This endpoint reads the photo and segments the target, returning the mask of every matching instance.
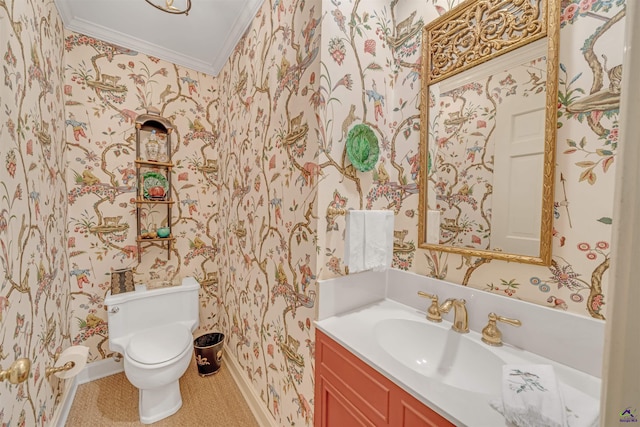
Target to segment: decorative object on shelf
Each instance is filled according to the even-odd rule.
[[[159,172],[150,171],[143,174],[143,197],[147,200],[152,200],[161,201],[165,200],[169,185],[165,176]]]
[[[145,239],[153,239],[157,238],[157,231],[155,231],[141,230],[140,237],[140,238]]]
[[[358,170],[362,172],[366,172],[373,169],[379,157],[379,151],[378,140],[373,130],[367,124],[357,124],[348,133],[346,144],[347,155],[353,166]]]
[[[155,223],[151,215],[149,215],[150,219],[150,221],[147,227],[148,232],[153,234],[153,237],[156,237],[157,233],[157,228]]]
[[[154,239],[158,237],[156,224],[155,223],[151,214],[149,214],[149,221],[145,229],[140,230],[140,237],[143,239]]]
[[[166,148],[165,144],[161,144],[160,147],[160,149],[158,157],[158,161],[164,163],[165,163],[168,161],[168,157]]]
[[[156,230],[157,236],[161,238],[168,238],[171,232],[170,228],[165,226],[166,227],[161,227]]]
[[[142,262],[142,256],[147,248],[158,248],[166,250],[167,259],[171,259],[171,254],[175,240],[168,225],[172,223],[172,209],[175,202],[172,198],[172,173],[173,165],[171,157],[171,140],[174,128],[170,120],[160,115],[160,111],[152,107],[147,107],[147,114],[141,114],[135,118],[136,136],[136,182],[137,186],[136,197],[136,238],[138,263]],[[160,215],[155,222],[154,215]]]
[[[157,139],[156,129],[152,130],[148,140],[145,145],[146,155],[148,161],[158,161],[158,157],[160,149],[160,145]]]
[[[116,294],[127,292],[131,292],[135,290],[135,286],[133,278],[133,270],[129,268],[125,269],[113,270],[111,273],[111,293],[115,295]]]
[[[183,14],[188,15],[191,8],[191,0],[179,0],[179,3],[184,4],[181,8],[174,6],[174,0],[164,0],[165,4],[161,5],[161,0],[145,0],[148,4],[161,11],[172,14]]]

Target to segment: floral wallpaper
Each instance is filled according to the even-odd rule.
[[[220,164],[220,174],[211,190],[216,201],[215,222],[220,250],[217,259],[220,276],[219,291],[223,298],[218,307],[218,323],[228,334],[228,345],[277,425],[313,425],[314,332],[312,322],[315,318],[316,280],[317,196],[322,178],[318,163],[319,112],[323,104],[318,86],[320,75],[320,38],[321,8],[317,1],[282,1],[272,3],[267,1],[216,80],[218,100],[210,111],[213,126],[220,134],[215,156]]]
[[[214,209],[213,199],[209,195],[212,190],[211,172],[206,167],[213,158],[213,147],[217,140],[212,129],[204,129],[206,110],[214,100],[213,78],[82,35],[67,32],[65,39],[66,61],[64,82],[66,143],[69,161],[67,166],[69,233],[65,246],[69,252],[70,268],[69,276],[74,302],[72,329],[72,343],[90,346],[89,361],[110,357],[104,298],[110,286],[110,271],[125,268],[135,268],[135,281],[149,284],[161,280],[176,280],[191,275],[201,280],[214,277],[217,246],[215,231],[211,226]],[[171,251],[161,247],[143,246],[139,265],[136,238],[136,171],[135,167],[136,149],[134,120],[140,114],[146,113],[148,109],[159,109],[162,116],[169,118],[175,128],[171,138],[173,168],[171,181],[174,204],[170,220],[161,204],[142,210],[141,223],[145,229],[152,224],[169,225],[176,242]],[[201,323],[206,326],[213,316],[210,303],[216,298],[212,288],[204,285],[201,291]]]
[[[6,370],[18,358],[28,358],[32,362],[29,378],[16,386],[7,381],[0,382],[0,426],[44,426],[49,425],[64,390],[64,381],[45,378],[45,369],[53,364],[54,354],[70,346],[71,300],[68,282],[69,266],[65,248],[67,211],[64,140],[63,63],[56,58],[63,58],[63,32],[62,23],[52,2],[29,0],[6,0],[0,2],[0,48],[2,69],[0,129],[0,260],[0,365]]]
[[[326,236],[320,235],[319,277],[323,279],[346,274],[343,260],[344,217],[326,215],[327,206],[358,209],[392,209],[395,213],[394,267],[551,307],[601,319],[605,319],[609,269],[615,159],[618,140],[618,112],[620,85],[625,8],[625,0],[577,0],[561,2],[560,59],[554,236],[552,266],[544,267],[498,261],[417,249],[418,193],[419,152],[420,28],[460,2],[453,0],[363,2],[354,1],[325,1],[323,9],[326,13],[322,29],[322,71],[320,89],[326,101],[322,119],[323,132],[320,136],[320,163],[327,191],[319,191],[319,230],[326,230]],[[345,135],[356,122],[368,124],[378,137],[381,154],[376,168],[370,172],[356,172],[344,155]],[[498,88],[507,92],[508,81]]]
[[[625,3],[621,0],[562,1],[561,57],[553,264],[545,267],[485,260],[417,249],[419,149],[420,28],[457,4],[458,0],[382,0],[266,1],[219,75],[213,77],[63,29],[53,5],[5,1],[0,4],[3,40],[3,118],[0,123],[3,195],[0,207],[0,242],[5,281],[0,288],[1,356],[4,365],[26,353],[35,361],[30,380],[19,386],[2,383],[0,423],[22,425],[47,424],[59,400],[61,384],[43,379],[43,368],[55,351],[73,343],[90,346],[90,362],[110,357],[104,300],[113,268],[136,267],[136,281],[176,280],[189,274],[201,281],[200,331],[224,331],[229,349],[277,425],[311,425],[313,421],[314,323],[317,280],[346,274],[343,260],[344,216],[327,216],[327,208],[392,209],[395,213],[394,267],[596,318],[606,317],[613,180],[615,165]],[[176,203],[170,223],[176,243],[168,258],[166,248],[147,247],[138,266],[135,219],[135,117],[153,107],[174,124],[172,192]],[[373,171],[357,172],[345,155],[346,134],[357,123],[369,124],[378,137],[381,155]],[[163,222],[161,212],[148,212],[143,221]]]
[[[322,104],[318,90],[320,71],[320,5],[312,2],[284,1],[275,5],[265,4],[217,77],[209,76],[79,34],[67,32],[64,88],[69,218],[69,236],[66,243],[70,261],[69,276],[73,298],[72,343],[90,346],[90,361],[111,357],[104,303],[112,269],[135,268],[135,281],[145,283],[194,275],[201,283],[200,331],[223,331],[227,346],[278,425],[312,424],[314,330],[316,286],[316,197],[321,175],[317,161],[318,112]],[[171,141],[173,216],[167,221],[164,209],[145,211],[142,224],[170,225],[176,242],[168,257],[166,248],[144,247],[138,264],[135,205],[135,117],[152,107],[175,126]]]

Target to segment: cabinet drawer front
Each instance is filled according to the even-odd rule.
[[[318,339],[316,345],[318,346],[316,355],[319,360],[318,369],[320,370],[319,374],[327,379],[351,402],[378,425],[384,425],[389,424],[391,391],[387,382],[377,371],[367,366],[351,353],[328,338],[321,339],[317,334]]]

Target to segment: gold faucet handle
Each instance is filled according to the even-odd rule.
[[[515,326],[521,326],[521,321],[519,320],[500,316],[493,312],[488,315],[489,320],[487,325],[483,328],[482,333],[482,341],[489,345],[496,346],[502,346],[502,332],[498,329],[496,321],[498,321],[509,324]]]
[[[434,294],[430,294],[422,291],[418,291],[418,295],[425,298],[433,299],[437,300],[438,298],[438,296]]]
[[[418,295],[425,298],[430,298],[432,302],[427,311],[427,319],[434,322],[441,322],[442,318],[438,302],[438,296],[434,294],[429,294],[425,292],[418,291]]]
[[[512,325],[518,327],[522,324],[520,320],[516,319],[509,318],[497,315],[496,313],[490,313],[489,315],[489,319],[491,319],[493,315],[497,321],[498,321]]]

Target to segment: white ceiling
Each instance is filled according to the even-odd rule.
[[[229,57],[237,43],[252,21],[264,0],[192,0],[192,6],[188,15],[180,14],[171,14],[158,10],[143,0],[54,0],[67,29],[108,42],[131,50],[150,55],[198,71],[213,75],[217,75]],[[185,0],[175,0],[174,5],[180,8],[185,4]],[[165,6],[165,0],[154,0],[156,4]]]

